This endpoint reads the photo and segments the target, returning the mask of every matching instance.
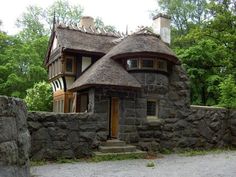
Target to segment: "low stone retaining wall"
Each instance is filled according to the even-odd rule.
[[[236,146],[236,110],[230,110],[222,108],[205,107],[197,106],[191,106],[190,110],[185,118],[168,118],[155,122],[147,122],[137,126],[138,138],[132,143],[143,150],[151,150],[156,151],[166,149],[174,150],[175,149],[202,149],[219,148],[231,146]],[[92,114],[88,113],[80,114],[63,114],[43,112],[30,112],[28,115],[28,126],[31,136],[31,142],[32,146],[31,153],[31,157],[33,160],[87,157],[92,155],[92,151],[96,149],[101,141],[105,141],[107,137],[108,133],[106,116],[100,116],[100,114]]]
[[[157,122],[148,122],[142,126],[138,127],[138,131],[140,137],[138,145],[139,145],[141,149],[147,150],[149,149],[153,150],[172,149],[203,149],[218,148],[232,146],[236,146],[236,110],[230,110],[222,108],[207,107],[199,106],[191,106],[190,110],[186,118],[174,118],[162,119]]]
[[[92,149],[96,148],[99,142],[106,140],[107,122],[102,117],[95,114],[83,113],[85,114],[71,114],[40,112],[28,112],[28,126],[31,136],[32,141],[31,142],[32,146],[31,151],[31,158],[34,160],[49,159],[72,158],[86,157],[92,155]]]
[[[17,99],[5,97],[6,96],[0,96],[0,177],[30,177],[29,162],[29,157],[28,157],[30,145],[30,138],[26,123],[27,113],[25,105],[23,102]]]
[[[230,123],[229,121],[230,126],[231,138],[231,145],[234,147],[236,147],[236,110],[231,110],[229,116],[230,114]]]

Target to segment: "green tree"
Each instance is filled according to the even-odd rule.
[[[101,18],[99,17],[98,16],[95,20],[95,27],[104,28],[106,31],[111,32],[116,32],[117,31],[115,27],[110,25],[105,25]]]
[[[207,2],[206,0],[159,0],[158,2],[161,8],[161,10],[171,16],[173,25],[177,30],[175,31],[179,33],[177,34],[186,34],[190,29],[193,23],[194,24],[201,24],[207,17],[206,9],[205,9]]]
[[[41,37],[47,34],[48,32],[44,26],[43,15],[43,9],[37,6],[29,6],[28,8],[27,6],[26,12],[24,12],[20,18],[18,18],[16,23],[17,27],[22,29],[22,30],[19,35],[21,37],[25,40],[33,40],[36,38]]]
[[[69,23],[79,23],[81,17],[83,12],[83,8],[79,5],[72,5],[66,0],[57,0],[49,7],[44,10],[44,17],[49,27],[50,26],[51,26],[53,22],[52,19],[53,21],[54,14],[58,21],[66,24]]]
[[[231,75],[229,75],[220,85],[220,103],[218,103],[222,106],[229,108],[236,108],[236,85],[235,78]]]
[[[171,15],[173,24],[171,29],[172,37],[172,42],[171,46],[177,54],[190,77],[191,83],[191,99],[193,104],[209,105],[213,105],[217,104],[221,101],[219,85],[226,78],[231,74],[236,78],[236,22],[236,13],[235,9],[236,5],[233,0],[212,0],[208,1],[202,0],[166,0],[168,1],[160,0],[161,9]]]
[[[42,82],[41,82],[34,84],[33,88],[31,88],[27,90],[27,94],[25,98],[25,101],[29,110],[34,111],[52,111],[52,90],[51,85],[44,81]]]
[[[32,87],[35,82],[39,82],[47,79],[47,72],[42,66],[44,54],[42,51],[46,49],[47,39],[42,37],[32,41],[27,42],[27,43],[23,41],[17,37],[12,36],[8,36],[7,34],[0,32],[0,72],[1,76],[0,83],[0,94],[10,96],[14,96],[24,98],[26,94],[26,89]]]

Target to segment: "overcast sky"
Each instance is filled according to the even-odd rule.
[[[150,17],[150,11],[156,9],[158,5],[157,4],[157,0],[67,0],[72,4],[80,4],[84,9],[84,15],[88,15],[94,17],[101,17],[106,25],[112,25],[116,27],[120,32],[125,32],[126,26],[127,24],[129,27],[129,31],[133,31],[139,26],[149,26],[153,23]],[[17,18],[25,11],[27,6],[32,5],[36,5],[40,6],[44,8],[50,6],[55,0],[0,0],[0,19],[3,23],[3,30],[11,34],[15,34],[17,31],[15,24]]]

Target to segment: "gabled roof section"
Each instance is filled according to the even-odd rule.
[[[55,27],[53,27],[52,33],[49,41],[47,54],[45,58],[45,64],[47,64],[49,60],[51,53],[51,49],[54,37],[57,36],[58,43],[60,48],[64,51],[69,50],[73,50],[78,52],[82,51],[83,52],[97,53],[102,55],[102,56],[106,54],[109,50],[117,44],[117,43],[113,41],[123,37],[125,35],[124,34],[117,32],[107,32],[105,29],[101,28],[89,28],[79,27],[76,25],[66,25],[61,23],[59,24],[55,24]]]
[[[123,68],[120,64],[115,61],[111,59],[109,55],[106,55],[103,57],[95,63],[78,78],[72,85],[68,90],[78,90],[92,86],[99,85],[113,86],[120,87],[137,88],[141,88],[141,86],[139,82]]]
[[[159,36],[147,28],[144,28],[127,37],[114,47],[113,47],[109,53],[110,54],[112,59],[118,59],[133,56],[144,55],[157,56],[161,56],[172,62],[176,64],[180,63],[177,57],[174,53],[169,47],[169,46],[162,41]]]

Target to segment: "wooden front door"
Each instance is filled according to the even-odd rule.
[[[111,100],[111,137],[113,138],[117,138],[118,136],[119,120],[119,99],[114,97]]]

